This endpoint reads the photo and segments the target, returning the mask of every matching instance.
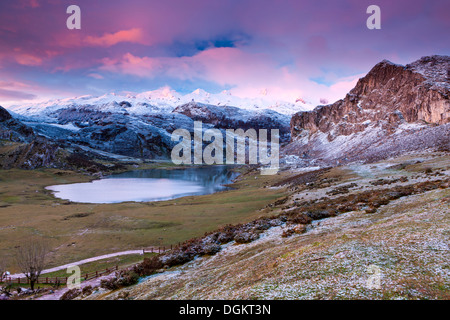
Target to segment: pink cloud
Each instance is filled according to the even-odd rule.
[[[112,33],[105,33],[101,36],[91,35],[85,36],[81,33],[75,32],[66,32],[66,30],[56,35],[54,45],[57,47],[67,48],[84,47],[110,47],[120,43],[135,43],[147,45],[151,45],[153,41],[149,40],[149,35],[144,33],[141,28],[130,28],[132,29],[122,30]]]
[[[130,53],[126,53],[121,57],[117,59],[111,58],[106,58],[102,59],[102,65],[99,69],[103,71],[133,75],[141,77],[151,77],[154,70],[156,70],[161,64],[159,60],[154,58],[146,57],[141,57],[135,56]]]
[[[19,53],[14,56],[16,62],[22,65],[31,66],[38,66],[42,64],[43,63],[43,59],[37,56],[31,54],[23,53]]]
[[[6,108],[10,106],[24,103],[25,100],[27,104],[28,103],[41,102],[46,101],[53,98],[64,96],[69,96],[72,94],[64,89],[60,90],[54,90],[54,88],[48,88],[40,84],[27,81],[17,81],[12,79],[8,81],[0,81],[0,105]]]
[[[450,2],[446,0],[427,1],[415,0],[411,3],[405,0],[393,1],[381,0],[377,3],[382,9],[382,30],[372,32],[365,27],[366,9],[371,2],[358,0],[330,1],[309,1],[293,0],[271,1],[244,0],[240,1],[183,0],[165,1],[134,0],[130,3],[111,0],[107,6],[99,1],[80,1],[83,14],[82,30],[76,31],[66,29],[66,6],[61,0],[17,0],[13,1],[0,1],[0,66],[4,78],[13,77],[24,81],[30,78],[26,66],[33,77],[49,78],[59,76],[67,83],[77,80],[76,85],[71,87],[51,81],[42,81],[58,89],[67,88],[88,91],[130,89],[130,84],[120,77],[103,81],[96,81],[108,72],[138,77],[139,86],[172,85],[187,88],[193,83],[210,83],[212,87],[233,87],[233,94],[254,95],[264,92],[308,100],[308,96],[327,99],[331,102],[343,96],[356,80],[343,77],[370,70],[374,64],[386,58],[398,63],[408,63],[423,55],[448,53],[448,41],[443,41],[450,21],[447,17]],[[231,48],[208,48],[222,44],[230,44]],[[188,80],[186,86],[178,80]]]
[[[29,85],[22,82],[12,81],[0,81],[0,105],[1,105],[8,101],[16,101],[31,100],[37,97],[35,94],[30,92],[33,88]]]
[[[139,28],[133,28],[128,30],[123,30],[113,33],[107,33],[101,36],[89,36],[84,39],[83,43],[87,45],[96,46],[109,47],[119,43],[124,42],[136,43],[149,44],[145,43],[142,30]]]
[[[336,84],[329,87],[310,80],[308,74],[299,72],[295,69],[291,70],[287,67],[280,67],[265,54],[246,52],[238,48],[212,48],[201,52],[191,57],[141,57],[128,53],[118,58],[104,58],[99,71],[137,76],[148,79],[162,77],[183,80],[202,80],[211,81],[223,86],[231,86],[233,94],[245,97],[259,96],[263,92],[271,96],[291,101],[295,101],[298,97],[302,97],[312,103],[319,103],[319,97],[325,97],[331,101],[343,98],[348,91],[353,87],[360,75],[343,79],[335,78]]]

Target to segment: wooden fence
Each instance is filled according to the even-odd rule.
[[[37,282],[35,283],[38,284],[66,284],[67,282],[68,277],[39,277]],[[3,283],[22,284],[29,284],[29,282],[28,278],[17,278],[5,277],[2,281]]]
[[[111,268],[107,268],[103,270],[95,271],[90,273],[82,274],[82,281],[87,281],[119,270],[118,266]],[[36,284],[67,284],[68,277],[39,277]],[[142,249],[142,254],[149,253],[155,253],[160,254],[165,252],[174,248],[174,246],[171,245],[170,247],[157,247],[159,248],[154,247],[146,248]],[[29,280],[25,277],[20,278],[16,278],[6,277],[0,283],[26,284],[29,284]],[[181,246],[181,242],[175,246],[176,247],[175,248]]]
[[[103,270],[95,271],[90,273],[82,274],[81,281],[85,281],[100,277],[111,273],[119,270],[118,266],[116,266],[111,268],[107,268]],[[67,284],[68,277],[39,277],[36,284]],[[29,280],[25,277],[21,278],[15,278],[7,277],[3,279],[3,283],[22,284],[29,284]]]
[[[160,254],[166,252],[164,251],[172,250],[174,247],[172,245],[169,247],[164,247],[166,246],[155,248],[157,247],[153,247],[147,248],[142,249],[142,253],[155,253]],[[180,246],[182,244],[179,244],[175,246],[175,248]]]
[[[91,272],[91,273],[84,274],[84,278],[82,278],[82,281],[85,281],[100,277],[101,276],[106,275],[119,270],[118,266],[116,266],[112,268],[107,268],[104,270]]]

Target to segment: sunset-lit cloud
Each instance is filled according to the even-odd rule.
[[[122,42],[139,43],[144,43],[142,30],[138,28],[134,28],[129,30],[123,30],[113,33],[107,33],[101,36],[87,36],[83,42],[87,45],[108,47]]]
[[[29,54],[24,53],[20,53],[15,55],[15,59],[19,64],[29,66],[38,66],[42,64],[43,60],[42,58]]]
[[[183,0],[154,1],[144,0],[120,1],[76,1],[82,12],[82,30],[70,30],[66,28],[68,2],[57,0],[20,0],[0,2],[0,80],[28,84],[30,88],[0,87],[0,105],[29,98],[35,100],[48,96],[62,98],[66,95],[101,94],[108,92],[135,92],[152,90],[166,86],[185,93],[198,87],[214,92],[230,90],[236,95],[255,96],[261,93],[292,100],[302,97],[318,105],[324,98],[331,103],[343,97],[372,66],[385,58],[404,65],[425,55],[450,53],[450,43],[446,41],[449,19],[450,2],[443,0],[428,1],[420,0],[377,1],[382,11],[382,30],[367,30],[366,25],[368,0],[317,1],[309,0],[284,0],[280,1],[248,0],[237,1]]]

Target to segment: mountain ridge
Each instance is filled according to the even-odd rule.
[[[285,151],[286,153],[322,159],[331,163],[360,160],[367,161],[374,158],[375,154],[367,148],[385,145],[385,151],[381,148],[377,148],[380,158],[402,152],[430,148],[434,145],[438,148],[448,148],[449,141],[448,130],[450,119],[449,94],[450,86],[448,75],[450,56],[428,56],[420,59],[410,64],[403,66],[385,60],[375,65],[367,75],[359,80],[356,85],[344,98],[332,104],[317,107],[313,110],[296,113],[291,117],[291,143]],[[414,146],[414,136],[421,142]],[[401,141],[406,145],[401,147]],[[393,142],[396,146],[392,147]]]

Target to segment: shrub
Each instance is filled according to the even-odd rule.
[[[376,207],[370,207],[366,209],[365,212],[368,213],[374,213],[378,210],[377,209]]]
[[[170,253],[161,257],[161,261],[163,265],[170,267],[183,264],[192,260],[193,259],[193,255],[185,251],[179,250],[172,253]]]
[[[133,271],[140,276],[147,276],[153,274],[157,270],[162,268],[163,264],[159,258],[160,257],[153,257],[151,258],[145,258],[143,262],[133,267]]]
[[[233,240],[235,235],[234,234],[233,232],[220,232],[217,238],[217,241],[222,244],[228,243],[229,242]]]
[[[332,217],[336,215],[334,211],[335,210],[329,209],[327,210],[312,210],[308,212],[307,211],[307,216],[314,220],[317,220],[325,218]]]
[[[103,288],[111,290],[115,290],[120,288],[129,286],[137,283],[139,279],[139,275],[133,271],[127,270],[122,270],[118,272],[117,271],[115,277],[109,279],[105,279],[101,280],[101,282],[100,286]]]
[[[202,247],[202,251],[201,254],[208,255],[213,255],[221,251],[221,246],[218,244],[207,244]]]
[[[82,293],[83,292],[79,289],[74,288],[67,291],[61,296],[60,300],[72,300],[81,295]]]
[[[284,230],[281,236],[284,238],[290,237],[291,236],[295,233],[294,229],[288,229]]]
[[[299,214],[289,218],[288,221],[289,223],[294,224],[308,224],[313,220],[307,215],[302,213],[300,214]]]
[[[254,228],[257,230],[267,230],[272,227],[271,221],[268,219],[261,219],[263,220],[256,221]]]
[[[240,244],[244,243],[248,243],[253,241],[259,238],[259,234],[251,232],[244,231],[244,232],[238,232],[234,238],[235,242]]]
[[[84,296],[88,296],[92,294],[93,290],[92,286],[85,286],[82,290],[82,295]]]

